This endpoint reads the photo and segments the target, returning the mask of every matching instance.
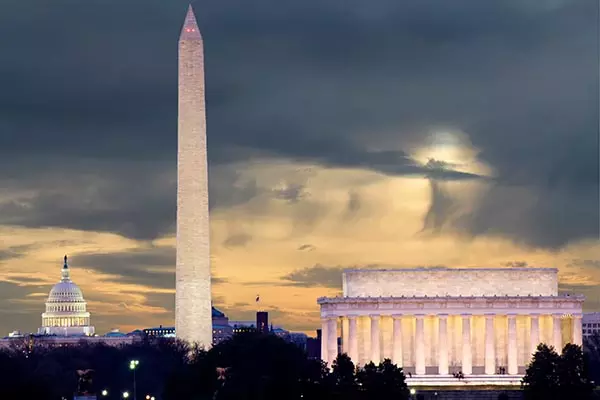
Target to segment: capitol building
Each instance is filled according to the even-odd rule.
[[[94,335],[94,327],[90,325],[90,314],[86,309],[86,304],[81,289],[71,280],[67,257],[65,255],[63,266],[61,272],[61,279],[51,290],[45,305],[45,311],[42,315],[42,327],[38,329],[38,334],[45,335],[70,336],[90,336]]]

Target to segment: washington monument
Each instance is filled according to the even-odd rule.
[[[206,349],[210,348],[212,344],[211,277],[209,239],[209,207],[206,132],[203,42],[191,4],[187,12],[179,40],[178,73],[178,158],[176,272],[176,334],[178,338],[197,343]]]

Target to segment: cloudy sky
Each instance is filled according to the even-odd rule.
[[[251,319],[257,293],[277,325],[309,332],[318,326],[317,297],[339,293],[342,268],[439,266],[468,267],[536,266],[560,268],[561,290],[586,294],[588,310],[600,310],[600,286],[598,123],[598,3],[594,0],[374,0],[308,0],[293,2],[270,0],[197,1],[194,6],[205,41],[214,304],[234,319]],[[44,299],[59,276],[63,254],[70,255],[73,278],[82,288],[98,332],[174,323],[174,246],[177,116],[177,39],[188,4],[179,0],[30,1],[6,0],[0,18],[0,335],[14,329],[33,330],[40,325]]]

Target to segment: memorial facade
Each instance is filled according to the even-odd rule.
[[[442,377],[460,373],[466,377],[500,375],[507,377],[520,378],[540,342],[554,346],[559,352],[566,343],[582,344],[582,327],[581,323],[583,296],[578,295],[558,294],[558,270],[550,268],[513,268],[481,269],[420,268],[395,270],[347,270],[343,272],[343,293],[341,297],[319,298],[322,322],[322,358],[330,365],[340,350],[349,355],[355,364],[363,365],[371,361],[378,363],[386,358],[401,366],[410,377]],[[337,349],[338,337],[341,337],[341,349]]]

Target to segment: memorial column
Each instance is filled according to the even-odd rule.
[[[377,366],[381,361],[381,355],[380,332],[380,315],[370,315],[371,323],[371,359]]]
[[[447,324],[447,314],[441,314],[437,316],[439,321],[438,346],[439,355],[438,366],[438,374],[443,375],[449,375],[448,362],[448,346],[447,331],[448,333]]]
[[[344,316],[340,317],[341,340],[342,348],[342,353],[350,354],[349,353],[349,328],[348,323],[349,325],[348,317]]]
[[[424,334],[424,315],[416,315],[415,334],[415,373],[418,375],[425,375],[426,371],[425,364]]]
[[[531,314],[530,317],[531,326],[530,327],[530,353],[529,357],[532,357],[536,351],[537,347],[540,343],[539,322],[539,314]]]
[[[581,346],[582,344],[582,315],[580,314],[576,314],[572,316],[572,330],[573,344]]]
[[[338,339],[337,330],[337,317],[329,317],[327,325],[327,343],[328,361],[330,366],[337,357],[338,353],[337,337]]]
[[[486,375],[494,375],[496,371],[495,370],[495,341],[494,320],[495,314],[486,314],[485,317],[485,372]]]
[[[393,363],[399,367],[403,366],[402,341],[402,315],[393,315],[393,352],[392,350]]]
[[[552,344],[556,352],[560,354],[562,351],[562,318],[561,314],[552,314],[553,328],[553,340]]]
[[[328,325],[327,322],[327,318],[322,318],[321,321],[321,358],[324,362],[329,363],[327,347],[327,343],[328,339],[327,330]]]
[[[464,375],[472,375],[472,354],[471,331],[471,314],[463,314],[462,317],[462,364],[461,368]]]
[[[508,365],[508,371],[507,371],[509,375],[514,375],[518,374],[518,359],[517,355],[518,353],[517,338],[516,315],[512,314],[508,314],[508,347],[507,351]]]
[[[349,336],[348,340],[349,342],[348,351],[348,355],[356,366],[359,362],[358,357],[358,322],[356,316],[348,316],[349,322]]]

